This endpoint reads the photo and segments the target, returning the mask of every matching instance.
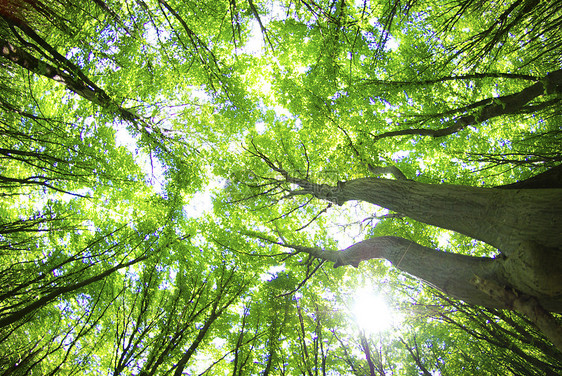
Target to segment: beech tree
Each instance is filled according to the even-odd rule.
[[[537,298],[541,304],[549,310],[559,312],[560,279],[562,275],[559,270],[559,245],[562,236],[559,231],[561,207],[559,198],[562,192],[558,188],[510,189],[471,187],[455,185],[419,183],[405,179],[362,178],[338,183],[334,186],[322,185],[291,176],[284,170],[274,166],[269,160],[265,159],[284,179],[278,184],[289,183],[297,184],[301,188],[292,191],[289,187],[287,196],[308,195],[340,205],[351,200],[365,201],[408,216],[421,222],[458,232],[489,244],[500,251],[499,256],[493,259],[458,255],[436,251],[402,238],[394,237],[371,238],[356,244],[341,253],[299,248],[315,256],[334,262],[334,267],[346,265],[358,266],[361,261],[377,258],[384,258],[397,264],[399,268],[421,278],[444,292],[473,304],[505,309],[509,305],[479,289],[477,278],[481,278],[497,285],[512,288],[517,291]]]
[[[468,373],[483,375],[556,375],[562,373],[561,297],[562,135],[560,105],[562,91],[560,1],[483,1],[207,0],[4,0],[0,2],[0,375],[110,374],[115,375],[249,375],[429,375]]]
[[[527,180],[491,187],[456,182],[432,184],[412,176],[412,166],[394,163],[397,158],[389,154],[389,147],[400,153],[418,152],[421,157],[437,154],[420,141],[420,137],[439,140],[442,156],[451,155],[449,137],[466,137],[468,146],[482,142],[478,134],[484,126],[492,128],[523,121],[530,115],[559,114],[551,106],[559,101],[561,72],[556,65],[539,76],[528,75],[529,62],[511,64],[515,72],[480,71],[483,63],[474,59],[475,53],[497,49],[505,52],[503,33],[521,26],[514,21],[504,30],[495,30],[493,24],[484,32],[450,44],[446,42],[424,56],[423,62],[414,59],[406,69],[405,79],[373,79],[359,67],[359,73],[353,70],[353,47],[348,52],[350,71],[338,74],[343,65],[343,52],[333,50],[328,58],[324,54],[298,82],[296,90],[280,85],[284,97],[275,97],[291,109],[294,119],[277,119],[274,132],[250,137],[246,152],[263,164],[248,162],[252,167],[233,178],[233,201],[257,200],[269,208],[276,202],[282,208],[267,222],[282,223],[286,217],[310,204],[308,197],[328,202],[329,206],[308,217],[313,220],[333,206],[355,201],[370,203],[425,224],[453,231],[491,246],[496,252],[492,256],[484,257],[441,251],[398,236],[369,237],[341,251],[284,240],[293,236],[277,225],[267,233],[254,235],[264,240],[334,263],[334,267],[346,265],[358,266],[361,261],[380,258],[449,295],[471,304],[492,308],[516,309],[528,315],[561,348],[561,332],[555,318],[547,311],[561,313],[560,297],[562,277],[560,249],[561,192],[560,165],[550,164],[552,168]],[[473,81],[495,80],[496,94],[475,96]],[[452,98],[436,105],[437,100],[419,92],[444,87],[450,91]],[[433,16],[413,13],[409,22],[421,24],[439,35],[439,30],[432,29]],[[347,29],[338,24],[345,16],[343,8],[336,11],[338,29],[327,33],[334,38],[346,38]],[[513,17],[524,23],[523,9],[514,4],[502,13],[501,19]],[[532,81],[519,89],[500,89],[500,81]],[[401,76],[393,67],[396,61],[378,62],[385,70],[384,76]],[[371,106],[376,99],[384,103],[370,116],[364,103],[367,98]],[[330,64],[337,72],[334,79],[319,83]],[[444,74],[435,77],[436,70],[428,73],[427,62],[432,59]],[[402,94],[407,102],[393,104],[394,96]],[[392,24],[384,23],[381,39],[390,38],[386,28]],[[454,53],[460,63],[455,69],[449,65]],[[326,48],[335,48],[327,36],[321,44]],[[535,36],[519,36],[529,43],[536,43]],[[536,52],[530,60],[542,58],[548,53]],[[418,42],[413,42],[403,49],[420,48]],[[319,123],[323,123],[322,135],[310,134],[318,130]],[[560,134],[559,125],[553,124],[551,133]],[[290,128],[298,135],[286,136]],[[286,92],[302,94],[301,99]],[[280,150],[272,151],[276,141]],[[399,18],[391,12],[390,19]],[[379,178],[385,174],[394,178]]]
[[[301,195],[308,195],[339,205],[352,200],[364,201],[402,214],[424,223],[455,231],[484,242],[500,250],[495,258],[462,255],[439,251],[396,236],[383,236],[366,239],[342,251],[333,251],[283,243],[280,244],[321,259],[334,262],[334,267],[349,265],[357,267],[361,261],[380,258],[390,261],[398,268],[421,279],[442,292],[471,304],[494,308],[518,309],[530,315],[532,319],[548,333],[553,333],[553,340],[559,346],[560,331],[554,319],[545,311],[560,312],[562,308],[560,298],[562,280],[560,248],[561,235],[559,230],[562,210],[560,199],[562,191],[558,188],[509,189],[472,187],[456,185],[419,183],[403,178],[403,174],[396,174],[400,179],[395,180],[369,177],[340,182],[335,186],[313,183],[307,179],[297,178],[275,165],[256,148],[256,156],[261,157],[281,178],[271,177],[265,181],[276,190],[287,192],[283,199]],[[291,189],[289,184],[296,184],[300,189]],[[270,189],[268,194],[276,194]]]

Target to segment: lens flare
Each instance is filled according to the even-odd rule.
[[[361,289],[356,294],[352,310],[353,316],[358,326],[366,332],[373,333],[377,333],[387,329],[393,324],[393,313],[389,308],[384,299],[380,296],[366,289]]]

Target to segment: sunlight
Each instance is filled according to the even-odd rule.
[[[161,194],[164,188],[163,185],[165,181],[164,172],[164,166],[161,161],[149,154],[139,148],[137,142],[140,137],[131,135],[131,133],[126,129],[122,127],[115,127],[115,141],[117,146],[122,146],[128,149],[128,150],[132,155],[135,161],[145,174],[147,181],[157,193]]]
[[[215,192],[225,187],[226,180],[211,174],[211,172],[207,172],[207,176],[210,176],[210,182],[201,191],[197,192],[190,198],[188,203],[183,207],[184,214],[189,218],[198,218],[209,212],[211,212],[213,208],[213,197]]]
[[[379,333],[391,327],[394,320],[393,313],[386,303],[383,297],[372,292],[371,290],[363,288],[357,291],[354,301],[352,311],[353,317],[359,327],[367,333]]]

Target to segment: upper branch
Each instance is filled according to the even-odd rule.
[[[406,135],[412,135],[429,136],[434,138],[447,136],[453,134],[462,130],[469,126],[478,124],[490,119],[504,115],[515,114],[525,112],[527,104],[540,96],[560,93],[562,86],[562,70],[551,72],[534,84],[516,93],[495,98],[489,98],[480,102],[482,105],[475,109],[474,113],[468,113],[455,119],[451,125],[445,128],[439,129],[412,128],[385,132],[378,135],[373,135],[374,142],[384,138]]]
[[[392,81],[373,79],[365,80],[363,81],[364,85],[372,85],[395,86],[399,87],[408,86],[423,86],[436,84],[451,81],[470,80],[488,78],[502,78],[526,80],[538,82],[541,78],[535,76],[520,74],[504,73],[496,72],[492,72],[488,73],[479,73],[455,76],[448,76],[435,79],[415,81]]]

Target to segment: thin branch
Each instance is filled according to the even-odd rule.
[[[292,209],[285,213],[281,214],[281,215],[266,222],[267,223],[271,223],[276,221],[287,216],[300,209],[301,209],[310,203],[314,198],[315,197],[311,197],[304,203]],[[286,197],[288,196],[283,196]]]
[[[296,288],[286,293],[281,294],[276,296],[276,298],[278,298],[294,294],[295,293],[312,277],[325,262],[324,260],[320,260],[318,265],[316,266],[312,272],[308,273],[307,274],[303,280],[298,284]]]
[[[252,0],[248,0],[249,5],[251,10],[259,25],[263,36],[265,41],[268,43],[272,50],[273,52],[274,48],[270,40],[266,29],[260,17],[257,9],[254,4]]]
[[[233,252],[247,256],[260,257],[267,257],[288,256],[286,255],[292,256],[296,254],[296,251],[295,253],[289,252],[290,253],[285,252],[272,254],[263,254],[244,252],[236,249],[230,246],[223,243],[214,237],[209,238],[217,244]],[[281,243],[277,243],[273,242],[269,239],[265,238],[261,238],[255,235],[250,235],[253,237],[270,242],[273,244],[283,245]]]
[[[332,203],[330,203],[323,209],[314,217],[306,224],[299,228],[293,231],[297,232],[302,230],[309,226],[311,224],[324,213],[327,212],[327,211],[330,207],[331,209]]]

